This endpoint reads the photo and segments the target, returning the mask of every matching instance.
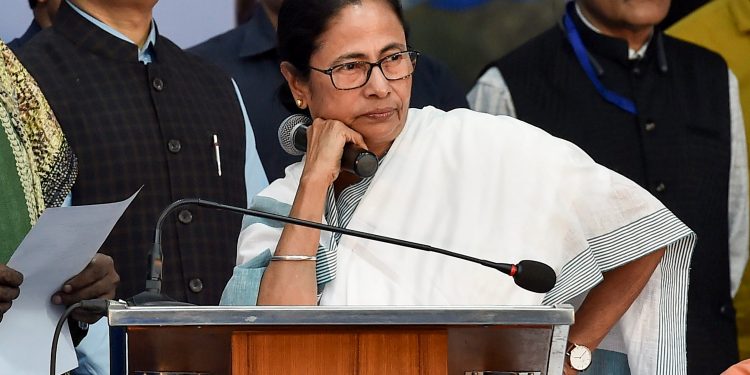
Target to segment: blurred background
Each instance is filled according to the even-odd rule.
[[[154,15],[160,32],[182,47],[189,47],[212,36],[228,30],[235,26],[235,19],[234,12],[235,0],[160,0],[156,6]],[[11,40],[22,35],[29,25],[32,19],[32,14],[27,0],[1,0],[2,4],[0,8],[0,38],[7,43]]]
[[[561,16],[564,8],[565,0],[497,0],[487,1],[466,0],[462,1],[435,1],[429,4],[423,1],[418,4],[411,3],[406,12],[410,28],[410,42],[414,48],[427,53],[441,60],[450,67],[468,91],[484,66],[535,36],[556,23]],[[465,6],[451,5],[457,3],[467,4]],[[471,3],[481,3],[476,6]]]
[[[410,42],[414,48],[438,58],[451,68],[467,90],[485,65],[554,24],[562,13],[565,0],[431,0],[402,0],[410,27]],[[182,47],[187,48],[232,28],[236,25],[235,0],[160,0],[156,7],[154,16],[160,32]],[[0,38],[7,42],[23,34],[33,17],[26,0],[4,0],[0,13]]]

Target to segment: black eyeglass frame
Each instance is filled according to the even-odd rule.
[[[383,57],[375,62],[361,61],[353,61],[335,65],[327,69],[322,69],[309,66],[313,70],[328,75],[334,88],[341,90],[352,90],[360,88],[366,85],[371,77],[372,72],[375,66],[379,68],[384,77],[389,81],[394,81],[404,79],[412,75],[416,69],[416,62],[421,52],[414,50],[407,50],[394,53],[387,56]],[[352,64],[355,63],[364,63],[370,65],[364,82],[358,86],[350,88],[340,88],[336,85],[332,75],[334,70],[348,64]],[[382,67],[382,63],[398,54],[408,54],[414,70],[409,74],[403,77],[391,79],[387,77]]]

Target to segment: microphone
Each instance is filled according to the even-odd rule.
[[[293,114],[285,119],[280,125],[278,131],[278,136],[281,146],[288,154],[297,156],[302,155],[306,152],[307,146],[307,128],[312,124],[312,120],[307,116],[299,114]],[[353,144],[347,143],[344,148],[341,163],[341,169],[365,178],[374,175],[378,167],[378,160],[376,155]]]
[[[150,266],[145,291],[128,300],[128,304],[137,306],[154,305],[190,305],[185,303],[177,302],[161,293],[162,270],[163,256],[161,246],[161,227],[167,216],[180,207],[192,205],[233,212],[322,230],[416,249],[445,255],[450,257],[462,259],[495,269],[514,278],[514,282],[521,288],[538,293],[545,293],[552,289],[556,281],[556,274],[552,268],[541,262],[530,260],[523,260],[517,264],[498,263],[422,244],[324,224],[245,208],[236,207],[197,198],[189,198],[175,201],[163,210],[156,224],[154,244],[149,258]]]

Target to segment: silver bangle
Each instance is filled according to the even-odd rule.
[[[292,255],[281,255],[277,256],[275,255],[271,257],[271,261],[277,261],[275,260],[282,261],[316,261],[318,257],[314,256]]]

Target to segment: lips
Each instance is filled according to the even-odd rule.
[[[373,110],[366,113],[361,116],[367,118],[374,120],[384,120],[389,118],[393,116],[396,112],[396,108],[379,108],[374,110]]]

